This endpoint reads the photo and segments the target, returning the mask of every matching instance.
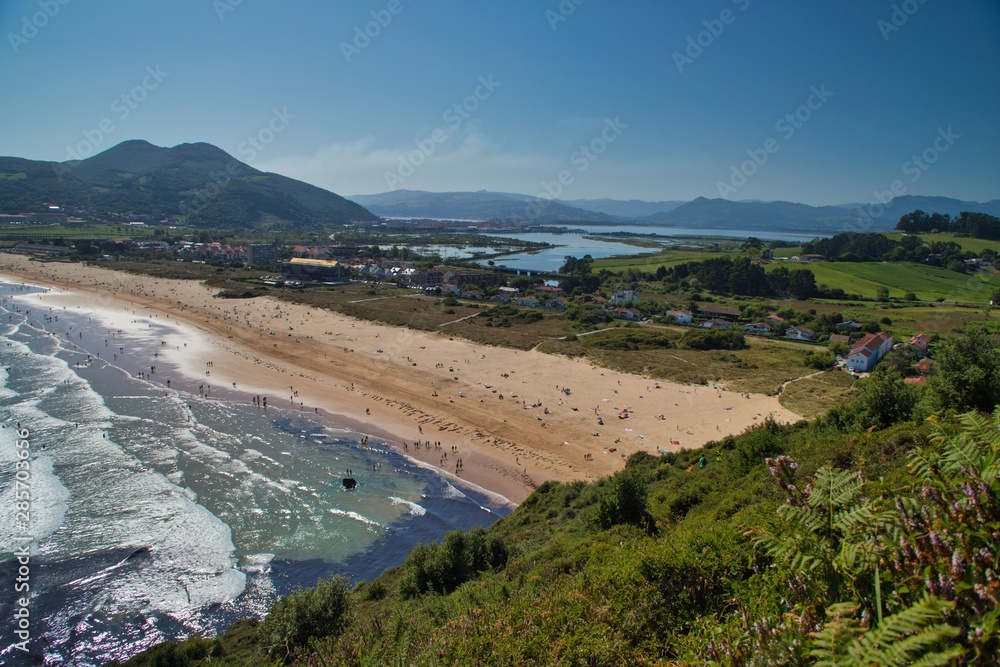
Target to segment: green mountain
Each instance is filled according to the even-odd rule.
[[[0,209],[12,213],[35,210],[46,203],[77,207],[95,215],[129,216],[159,219],[166,217],[180,218],[194,226],[240,230],[270,228],[300,228],[341,224],[352,221],[374,221],[377,217],[361,206],[329,191],[276,174],[262,172],[237,160],[219,148],[205,143],[183,144],[170,148],[157,147],[145,141],[126,141],[88,159],[58,163],[0,156]]]
[[[445,218],[483,220],[498,219],[521,219],[542,223],[563,222],[567,223],[598,222],[616,222],[617,218],[608,214],[577,208],[558,202],[525,195],[485,191],[471,192],[445,192],[439,193],[408,190],[396,190],[391,192],[369,195],[354,195],[353,199],[379,215],[390,217]]]

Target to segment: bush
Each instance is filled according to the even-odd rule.
[[[287,657],[298,650],[308,646],[310,639],[340,634],[350,621],[350,610],[349,589],[346,580],[338,576],[319,581],[316,587],[308,589],[298,588],[291,594],[277,601],[260,627],[259,631],[265,647],[275,656]]]
[[[497,537],[489,536],[484,528],[477,528],[467,532],[459,529],[449,532],[441,544],[420,544],[408,556],[402,567],[405,573],[400,583],[400,594],[406,599],[428,592],[448,594],[483,570],[505,567],[509,554],[506,544]]]
[[[833,352],[829,351],[821,352],[810,352],[806,354],[804,362],[806,366],[820,370],[825,370],[832,367],[835,363],[835,357]]]
[[[679,342],[680,347],[693,350],[738,350],[746,347],[745,338],[742,332],[732,329],[726,330],[690,330],[685,332]]]
[[[647,483],[641,470],[631,468],[617,473],[599,496],[597,522],[602,529],[608,529],[619,524],[629,524],[644,527],[651,533],[655,527],[646,510],[647,504]]]

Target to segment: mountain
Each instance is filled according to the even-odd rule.
[[[433,192],[406,190],[396,190],[388,192],[370,195],[355,195],[350,198],[381,216],[471,219],[479,220],[517,218],[541,222],[618,222],[616,218],[608,214],[573,207],[561,202],[542,199],[526,195],[485,191],[471,192]]]
[[[707,229],[731,229],[753,231],[785,231],[838,233],[845,231],[860,231],[858,215],[855,211],[843,207],[831,206],[812,207],[808,205],[782,201],[768,202],[737,202],[721,199],[699,198],[669,211],[644,218],[646,222],[665,226]],[[875,221],[872,230],[893,229],[899,216],[893,218],[883,216]]]
[[[233,229],[292,228],[340,224],[355,220],[374,221],[376,216],[357,204],[327,190],[276,174],[262,172],[237,160],[219,148],[205,143],[182,144],[169,149],[134,140],[124,142],[88,159],[58,163],[0,156],[0,208],[13,213],[37,209],[47,202],[78,207],[92,213],[160,219],[165,216],[183,218],[190,225]]]
[[[962,212],[980,212],[1000,217],[1000,198],[983,203],[961,200],[947,197],[904,195],[894,199],[885,207],[885,211],[878,216],[880,230],[882,220],[891,220],[891,227],[895,226],[901,216],[919,210],[929,213],[949,214],[953,217]],[[879,211],[878,204],[844,204],[839,207],[854,210],[860,209],[867,212],[874,217]]]
[[[640,200],[588,199],[579,199],[577,200],[559,200],[564,204],[578,208],[607,214],[625,221],[636,221],[655,214],[668,212],[686,203],[685,201],[665,201],[651,202]]]

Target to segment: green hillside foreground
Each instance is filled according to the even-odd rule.
[[[765,424],[695,451],[631,457],[623,471],[594,483],[545,483],[512,514],[486,530],[450,532],[441,544],[418,546],[402,566],[353,587],[336,578],[282,598],[263,622],[243,621],[215,640],[198,638],[156,647],[126,663],[133,666],[212,665],[996,665],[1000,649],[1000,411],[958,414],[957,406],[982,407],[1000,402],[1000,353],[996,338],[981,330],[958,338],[940,352],[940,374],[925,388],[905,384],[890,361],[823,419],[791,425]]]

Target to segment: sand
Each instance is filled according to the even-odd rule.
[[[364,321],[267,297],[235,300],[214,298],[216,290],[193,281],[169,280],[126,274],[98,266],[35,262],[18,255],[0,254],[0,276],[11,282],[28,282],[56,289],[42,300],[55,306],[98,307],[178,325],[184,333],[164,347],[161,356],[214,387],[235,389],[268,397],[269,405],[328,413],[347,426],[386,441],[408,455],[519,503],[544,481],[593,480],[623,468],[627,455],[693,448],[741,431],[770,417],[780,422],[797,421],[799,416],[781,407],[776,397],[670,383],[596,367],[583,360],[486,346],[448,337],[447,332],[421,332]],[[415,441],[441,443],[440,447],[415,446]],[[465,466],[455,470],[459,457]]]

